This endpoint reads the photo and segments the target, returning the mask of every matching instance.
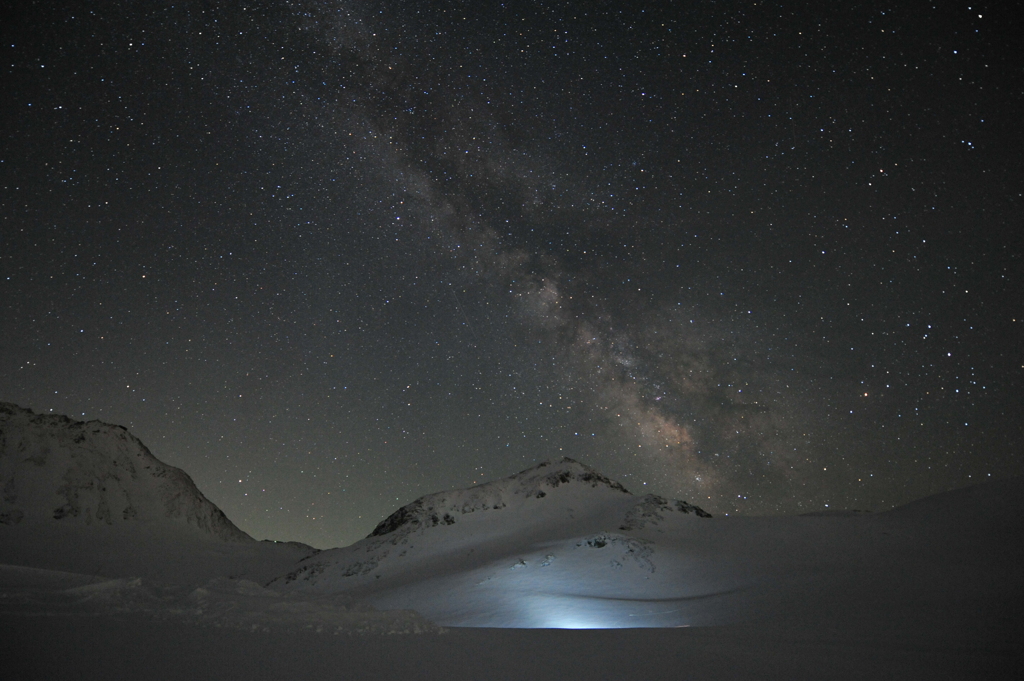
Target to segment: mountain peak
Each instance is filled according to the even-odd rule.
[[[401,530],[407,532],[426,527],[454,524],[459,516],[479,511],[500,509],[532,499],[542,499],[557,489],[564,486],[602,488],[623,494],[631,495],[623,486],[586,465],[566,456],[558,460],[547,461],[508,477],[468,488],[426,495],[400,508],[379,524],[369,536],[381,536]]]
[[[543,462],[510,477],[525,482],[538,482],[553,489],[562,484],[577,482],[588,484],[592,487],[606,486],[612,489],[627,494],[631,494],[619,483],[614,481],[598,472],[592,468],[569,457],[562,457],[561,459]]]

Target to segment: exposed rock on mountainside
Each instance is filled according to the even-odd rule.
[[[627,514],[619,529],[625,531],[644,529],[647,524],[656,525],[665,518],[665,514],[678,513],[686,514],[691,513],[703,518],[711,518],[711,515],[699,507],[680,500],[670,500],[657,495],[650,494],[644,496]]]
[[[543,498],[561,485],[604,487],[629,495],[628,491],[620,484],[609,479],[591,468],[567,457],[557,461],[543,463],[512,476],[468,489],[430,494],[422,497],[401,508],[377,525],[370,536],[381,536],[400,530],[411,531],[420,528],[454,524],[459,516],[479,511],[500,509],[517,499]]]
[[[211,502],[202,494],[184,471],[161,462],[136,438],[123,427],[96,421],[80,422],[64,416],[37,414],[11,403],[0,403],[0,525],[38,524],[113,525],[133,523],[164,523],[188,527],[225,541],[250,542],[254,540],[238,528]]]

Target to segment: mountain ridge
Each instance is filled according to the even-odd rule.
[[[0,402],[0,525],[49,525],[122,526],[135,523],[170,523],[227,542],[256,542],[240,529],[200,491],[187,473],[158,459],[142,442],[124,427],[96,420],[78,421],[62,415],[39,414],[12,403]]]
[[[560,486],[574,483],[588,485],[594,488],[603,487],[629,495],[628,491],[620,484],[599,473],[588,466],[568,457],[557,460],[546,461],[513,475],[472,487],[427,494],[400,508],[378,524],[368,537],[378,537],[397,532],[408,532],[423,527],[454,524],[458,516],[486,510],[498,510],[504,508],[515,499],[542,499]]]

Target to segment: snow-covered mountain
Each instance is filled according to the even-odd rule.
[[[174,524],[224,541],[251,542],[255,540],[238,528],[198,490],[189,476],[183,471],[160,461],[124,427],[96,421],[76,421],[60,415],[42,415],[10,403],[0,403],[0,524],[67,525]]]
[[[511,507],[517,511],[536,512],[551,504],[534,505],[529,500],[540,500],[551,494],[565,496],[567,488],[577,492],[589,488],[594,491],[585,492],[587,504],[606,497],[620,499],[622,494],[632,496],[622,485],[609,479],[591,468],[565,456],[559,461],[545,462],[510,477],[465,489],[426,495],[399,509],[379,524],[369,536],[374,537],[388,535],[404,537],[415,531],[439,525],[452,525],[461,517],[479,511],[495,511]],[[633,515],[654,509],[669,510],[667,500],[649,494]],[[711,517],[701,509],[683,502],[673,502],[671,509],[685,513],[692,512],[701,517]],[[631,516],[625,523],[644,522]]]
[[[381,609],[410,608],[445,626],[580,628],[678,627],[756,622],[807,626],[833,626],[837,618],[885,627],[898,618],[924,628],[937,626],[919,610],[923,602],[965,622],[974,608],[995,609],[1007,591],[1022,592],[1014,556],[1021,557],[1023,497],[1019,480],[995,483],[936,496],[887,513],[855,513],[789,517],[712,517],[694,505],[650,495],[637,497],[583,464],[564,458],[485,485],[425,496],[396,511],[360,543],[310,556],[269,584],[274,589],[328,596],[342,594]]]
[[[674,626],[676,617],[666,617],[669,601],[706,595],[719,589],[714,580],[681,585],[677,582],[677,561],[672,547],[657,542],[666,533],[708,522],[710,515],[695,505],[651,495],[636,497],[620,485],[581,463],[565,458],[536,466],[511,477],[475,487],[428,495],[408,504],[380,523],[369,537],[349,547],[321,552],[271,584],[276,588],[325,593],[346,593],[382,608],[400,607],[416,609],[438,622],[460,626],[571,627],[604,626]]]
[[[316,550],[303,544],[257,541],[235,526],[216,505],[204,496],[185,472],[160,461],[124,427],[95,421],[84,422],[57,415],[42,415],[10,403],[0,403],[0,564],[113,578],[138,578],[183,584],[200,584],[219,576],[243,576],[254,581],[266,581]]]

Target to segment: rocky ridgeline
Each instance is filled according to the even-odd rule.
[[[396,533],[405,533],[432,526],[454,524],[459,516],[481,511],[502,509],[518,500],[533,499],[542,499],[561,486],[587,486],[593,488],[602,488],[629,495],[628,491],[620,484],[609,479],[591,468],[565,456],[562,460],[545,462],[510,477],[466,489],[430,494],[422,497],[401,508],[377,525],[370,536],[374,537]]]
[[[202,494],[184,471],[161,462],[135,437],[123,427],[96,421],[76,421],[64,416],[39,414],[10,403],[0,403],[0,525],[70,524],[87,526],[144,523],[163,523],[188,527],[225,541],[246,542],[254,540],[235,526],[219,509]]]

